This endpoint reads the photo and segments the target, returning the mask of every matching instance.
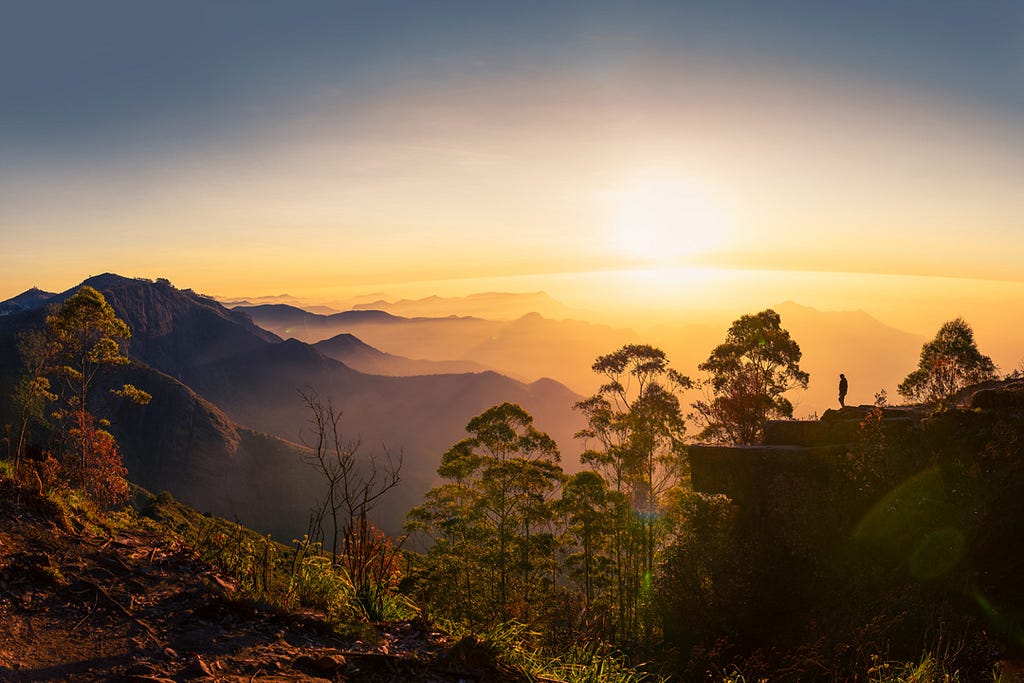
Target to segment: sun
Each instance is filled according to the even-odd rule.
[[[639,260],[658,263],[672,263],[709,251],[721,241],[725,224],[723,211],[707,192],[694,183],[672,176],[646,177],[635,182],[617,196],[614,232],[615,249],[621,254]]]

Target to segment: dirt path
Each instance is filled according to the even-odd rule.
[[[53,504],[24,492],[18,493],[10,482],[0,482],[0,681],[237,681],[493,681],[524,680],[513,671],[507,671],[470,642],[451,643],[449,638],[417,621],[396,623],[381,629],[373,644],[334,636],[318,614],[281,614],[236,596],[231,581],[212,572],[180,544],[166,542],[159,534],[138,530],[122,531],[111,537],[60,528]]]

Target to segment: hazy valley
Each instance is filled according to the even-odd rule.
[[[724,337],[725,329],[705,323],[667,322],[641,332],[577,319],[555,319],[533,312],[509,321],[476,316],[406,317],[382,311],[365,310],[319,314],[286,304],[265,304],[254,306],[240,305],[234,309],[248,313],[257,324],[283,338],[297,338],[325,349],[334,335],[351,335],[381,351],[402,357],[391,361],[378,357],[363,362],[353,351],[350,360],[339,351],[335,357],[359,369],[399,375],[409,368],[408,358],[437,363],[467,363],[474,367],[488,367],[526,382],[546,377],[559,381],[581,395],[591,395],[604,380],[590,369],[594,359],[628,343],[651,343],[666,351],[675,368],[697,380],[700,376],[697,366]],[[789,301],[773,306],[803,350],[803,365],[812,375],[808,390],[790,392],[797,416],[804,417],[834,406],[838,374],[843,371],[854,383],[850,401],[872,403],[877,392],[884,389],[890,397],[896,396],[896,386],[916,362],[924,336],[906,332],[884,324],[862,311],[821,311]]]
[[[302,342],[282,339],[258,327],[243,313],[230,311],[213,301],[166,283],[104,275],[85,282],[101,291],[133,332],[127,349],[134,363],[106,379],[113,386],[128,379],[153,395],[152,405],[143,410],[124,408],[111,427],[124,446],[125,459],[134,481],[156,490],[166,490],[201,509],[241,520],[286,539],[303,534],[313,502],[322,494],[313,471],[301,460],[310,416],[299,392],[313,390],[344,413],[343,430],[348,438],[362,441],[361,454],[389,452],[403,455],[402,484],[379,523],[397,533],[408,510],[435,481],[440,454],[463,436],[467,420],[502,400],[519,403],[536,415],[538,426],[557,438],[570,470],[579,450],[572,437],[583,423],[570,407],[580,397],[551,379],[525,384],[492,371],[398,377],[364,374]],[[3,386],[9,396],[19,364],[16,345],[18,331],[41,325],[44,301],[60,301],[66,294],[35,298],[28,310],[0,317],[0,352]],[[13,406],[4,403],[5,421],[12,422]],[[359,350],[378,359],[384,356],[360,344]],[[407,370],[411,362],[390,358]],[[444,362],[425,365],[445,368]]]

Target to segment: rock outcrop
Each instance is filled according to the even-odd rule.
[[[878,409],[873,406],[846,406],[840,410],[827,410],[819,420],[770,420],[765,427],[764,444],[742,446],[692,445],[689,449],[693,487],[702,493],[723,493],[739,503],[757,499],[778,488],[779,480],[799,480],[800,484],[824,486],[837,459],[856,442],[865,421],[871,417],[885,434],[905,435],[919,423],[924,413],[920,407],[889,407]]]

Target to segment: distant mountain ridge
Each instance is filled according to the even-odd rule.
[[[495,320],[514,320],[530,313],[538,313],[548,318],[563,319],[572,315],[572,310],[543,291],[528,293],[483,292],[460,297],[443,297],[435,295],[417,299],[401,299],[396,301],[378,300],[371,302],[352,304],[352,310],[379,310],[407,318],[426,317],[477,317]]]
[[[493,320],[513,320],[529,313],[535,312],[553,319],[580,317],[579,313],[542,291],[532,292],[484,292],[455,297],[445,297],[433,295],[415,299],[410,298],[390,299],[384,294],[372,294],[343,301],[312,304],[298,297],[285,294],[280,295],[225,298],[217,298],[227,308],[283,304],[306,311],[325,315],[352,310],[379,310],[405,318],[463,316],[487,318]]]
[[[594,359],[625,344],[644,341],[635,331],[576,320],[552,320],[532,312],[511,321],[493,320],[470,316],[426,317],[406,318],[375,310],[349,311],[326,316],[314,314],[292,306],[273,305],[234,308],[250,315],[257,325],[282,337],[291,337],[314,343],[342,334],[350,334],[384,352],[418,359],[473,362],[526,381],[551,377],[584,394],[596,389],[602,379],[590,370]]]
[[[281,337],[291,336],[317,345],[320,351],[363,372],[404,376],[411,370],[427,372],[492,368],[513,377],[527,380],[550,376],[585,394],[594,390],[601,379],[589,370],[595,357],[631,342],[651,343],[665,349],[677,370],[698,378],[697,366],[725,336],[727,325],[687,324],[675,325],[669,320],[643,333],[570,320],[555,321],[533,314],[511,321],[488,320],[480,317],[406,318],[382,311],[363,310],[321,315],[286,304],[239,308],[252,316],[257,324]],[[773,305],[803,351],[802,366],[812,374],[809,390],[790,392],[798,416],[806,416],[836,405],[836,386],[839,372],[845,372],[851,383],[849,401],[869,402],[884,388],[890,401],[897,401],[896,386],[916,365],[923,337],[886,325],[864,311],[821,311],[789,300]],[[318,344],[340,334],[351,334],[383,355],[330,348]],[[1005,357],[1020,358],[1005,350],[1016,337],[1008,332],[983,338],[979,329],[983,352],[991,347]],[[408,358],[439,363],[435,368],[407,366]],[[1013,320],[1006,321],[1006,330],[1013,330]]]
[[[428,318],[406,318],[379,311],[355,311],[323,316],[292,307],[241,307],[261,326],[282,336],[294,336],[314,343],[337,334],[351,334],[383,352],[422,359],[471,361],[526,380],[549,376],[584,394],[594,391],[602,378],[590,371],[594,359],[627,343],[649,343],[664,349],[676,369],[694,378],[702,377],[697,365],[706,360],[712,349],[725,340],[728,325],[664,323],[643,333],[575,320],[554,321],[533,312],[510,322],[467,316]],[[788,301],[772,306],[803,351],[801,366],[812,374],[808,391],[792,391],[788,395],[795,405],[797,417],[820,412],[836,404],[838,374],[844,371],[851,383],[850,401],[871,403],[883,388],[891,401],[897,401],[896,386],[915,365],[924,338],[886,325],[864,311],[823,311]],[[697,397],[687,395],[687,404]]]
[[[490,369],[483,365],[470,361],[437,361],[412,359],[384,352],[372,347],[351,334],[343,333],[316,343],[312,346],[328,357],[338,360],[362,373],[395,376],[406,376],[459,373],[482,372]]]
[[[842,371],[849,380],[848,404],[872,404],[876,394],[884,389],[891,403],[901,400],[895,389],[901,380],[916,367],[924,338],[884,324],[864,311],[822,311],[787,300],[773,307],[782,317],[783,324],[800,344],[805,356],[800,365],[812,375],[808,392],[792,392],[798,406],[797,417],[812,412],[799,406],[838,407],[838,376]]]
[[[102,413],[111,417],[111,430],[118,440],[131,480],[152,490],[168,490],[201,510],[243,520],[282,537],[293,532],[291,520],[284,521],[279,514],[267,510],[261,503],[269,493],[265,482],[268,476],[276,483],[273,499],[282,501],[284,507],[306,505],[309,487],[316,484],[308,471],[293,466],[306,450],[282,439],[242,429],[213,404],[176,379],[135,360],[129,365],[100,375],[93,396],[99,403]],[[15,409],[9,399],[21,365],[15,342],[20,330],[42,327],[44,311],[42,306],[0,319],[0,422],[16,424]],[[141,407],[112,398],[107,390],[128,381],[153,395],[149,406]]]
[[[166,280],[147,281],[107,274],[87,279],[82,284],[99,289],[133,332],[128,347],[130,355],[174,376],[180,375],[185,367],[204,364],[261,346],[281,342],[280,338],[255,325],[248,316],[225,308],[214,300],[187,290],[178,290]]]
[[[386,523],[395,530],[406,507],[435,482],[439,455],[462,436],[467,420],[499,401],[516,401],[536,416],[538,427],[551,433],[561,445],[568,470],[573,470],[580,443],[572,438],[582,421],[570,406],[602,379],[589,368],[595,358],[628,343],[652,343],[665,349],[677,370],[699,379],[696,367],[725,336],[727,325],[665,325],[647,334],[574,320],[554,321],[535,313],[505,322],[470,316],[408,318],[372,309],[319,315],[283,303],[231,309],[189,290],[179,290],[165,280],[137,280],[108,274],[85,281],[101,290],[134,332],[128,347],[141,388],[160,388],[153,408],[119,414],[115,426],[133,475],[155,489],[162,482],[184,501],[227,516],[235,514],[255,525],[280,533],[300,531],[317,485],[301,463],[301,440],[309,418],[298,392],[312,388],[344,411],[344,433],[362,439],[364,452],[405,449],[406,464],[401,503],[394,506]],[[821,311],[791,302],[774,305],[803,351],[802,367],[812,374],[809,390],[789,392],[799,418],[835,405],[838,372],[850,379],[850,404],[870,403],[881,388],[896,402],[895,386],[915,365],[923,338],[886,326],[863,311]],[[39,293],[22,298],[31,308],[0,317],[0,390],[9,397],[17,361],[13,335],[24,326],[41,325],[43,306],[63,300],[71,291],[47,297]],[[287,513],[269,515],[259,501],[280,498]],[[509,377],[537,379],[527,384]]]

